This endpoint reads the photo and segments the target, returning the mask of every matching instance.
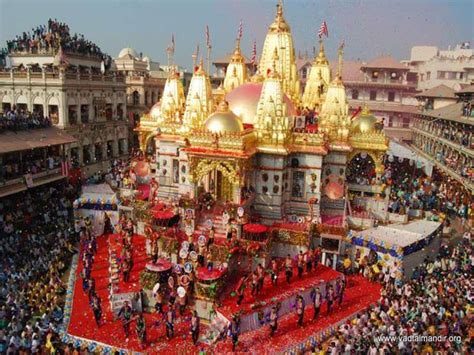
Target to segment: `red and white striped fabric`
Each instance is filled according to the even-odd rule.
[[[243,24],[241,19],[239,27],[238,36],[237,38],[240,40],[242,38],[243,32]]]
[[[254,65],[256,61],[256,42],[254,39],[252,54],[251,60],[251,64]]]
[[[324,34],[327,38],[328,36],[328,29],[326,21],[323,21],[319,29],[318,33],[319,39],[320,37],[321,39]]]
[[[66,177],[69,176],[69,162],[67,161],[62,161],[61,166],[61,175]]]

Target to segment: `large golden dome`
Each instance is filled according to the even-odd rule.
[[[372,114],[367,106],[365,106],[359,116],[352,121],[351,126],[351,132],[356,133],[367,133],[375,131],[375,126],[377,122],[377,118]]]
[[[216,133],[229,133],[242,132],[244,128],[242,122],[239,117],[230,110],[228,103],[224,100],[222,100],[219,105],[215,113],[211,114],[207,119],[204,124],[205,128],[209,131]]]
[[[257,83],[252,82],[241,85],[227,94],[225,98],[229,105],[229,109],[233,112],[246,124],[255,124],[256,118],[257,106],[260,98],[263,85],[262,83]],[[296,108],[291,99],[286,95],[283,96],[287,107],[286,111],[288,116],[295,116],[297,113]]]

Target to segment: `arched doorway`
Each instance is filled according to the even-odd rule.
[[[374,160],[367,152],[362,152],[355,155],[350,161],[347,168],[346,173],[346,179],[349,184],[368,185],[373,184],[376,177],[376,165]]]
[[[227,201],[234,202],[235,197],[239,195],[236,190],[240,187],[239,180],[239,175],[233,163],[228,161],[214,161],[202,160],[197,165],[194,175],[194,180],[197,188],[196,193],[197,197],[203,193],[210,193],[216,201],[226,202]]]

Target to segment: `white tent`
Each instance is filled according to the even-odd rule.
[[[411,149],[406,145],[396,141],[390,140],[389,146],[389,150],[387,154],[396,158],[403,158],[411,160],[419,167],[423,167],[424,171],[428,177],[432,175],[434,163],[419,154]]]
[[[119,215],[117,206],[120,204],[120,200],[118,199],[116,194],[108,184],[98,184],[96,185],[85,185],[82,189],[83,191],[81,195],[74,203],[75,218],[77,227],[80,227],[83,219],[87,217],[91,219],[93,227],[93,233],[97,236],[103,234],[104,230],[104,224],[105,214],[107,214],[111,221],[113,227],[118,223]]]
[[[441,223],[425,220],[419,220],[406,224],[400,224],[377,227],[358,232],[350,232],[348,238],[353,246],[363,255],[368,255],[371,250],[376,252],[378,256],[390,269],[395,268],[399,270],[398,277],[410,277],[413,271],[414,267],[418,266],[426,257],[430,258],[436,256],[439,250],[441,230]]]

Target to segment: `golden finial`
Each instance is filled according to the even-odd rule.
[[[338,71],[337,76],[339,80],[342,80],[342,74],[343,60],[343,56],[344,40],[339,47],[338,52]]]
[[[283,7],[282,0],[279,0],[277,4],[277,18],[282,18],[283,16]]]

